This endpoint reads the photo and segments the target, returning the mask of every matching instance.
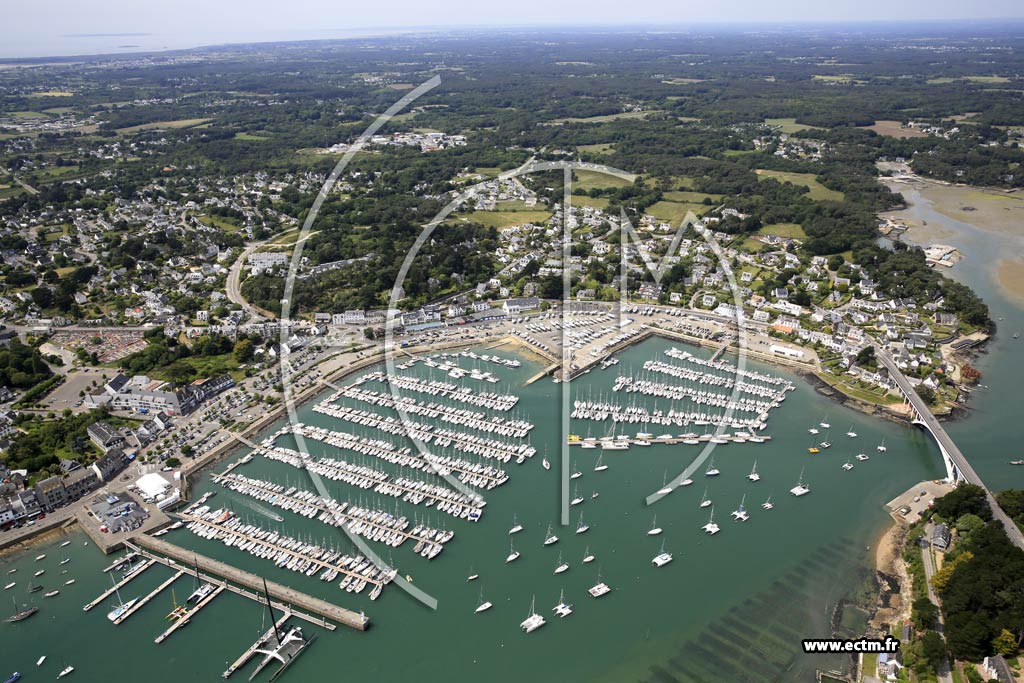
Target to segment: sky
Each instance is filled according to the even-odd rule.
[[[897,3],[890,0],[643,0],[516,0],[512,3],[489,0],[388,0],[379,3],[342,0],[125,0],[32,0],[7,6],[0,24],[0,57],[32,57],[179,48],[228,43],[337,38],[437,27],[491,27],[583,24],[620,26],[641,24],[682,25],[701,23],[897,21],[1024,18],[1024,3],[1019,0],[905,0]]]

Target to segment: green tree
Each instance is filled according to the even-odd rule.
[[[992,645],[995,651],[1004,656],[1010,656],[1016,653],[1017,649],[1017,641],[1013,633],[1004,627],[993,641]]]
[[[933,628],[939,616],[938,609],[926,595],[914,601],[912,605],[912,620],[916,629],[922,631]]]
[[[233,348],[233,356],[241,363],[245,363],[252,359],[254,352],[254,343],[249,339],[241,339],[236,342]]]
[[[966,514],[962,515],[955,521],[954,525],[958,532],[963,535],[969,534],[973,531],[984,526],[986,522],[976,515],[969,513]]]
[[[932,670],[937,672],[947,660],[948,656],[948,650],[942,636],[933,630],[929,630],[925,634],[922,640],[922,647],[924,659],[927,661]]]

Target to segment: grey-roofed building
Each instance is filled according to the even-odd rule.
[[[938,549],[947,550],[951,542],[951,532],[949,526],[943,522],[934,526],[932,541],[932,546]]]
[[[100,448],[105,453],[115,448],[118,448],[124,445],[125,441],[124,437],[113,427],[107,422],[100,421],[92,424],[86,429],[90,440]]]

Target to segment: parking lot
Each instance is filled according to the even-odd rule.
[[[912,487],[889,502],[887,506],[892,516],[898,520],[911,524],[916,523],[931,506],[936,498],[940,497],[953,490],[953,486],[940,480],[934,481],[924,481]]]

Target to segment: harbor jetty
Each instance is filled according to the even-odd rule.
[[[126,543],[133,551],[145,554],[155,560],[158,554],[164,556],[164,564],[191,574],[196,571],[190,568],[196,565],[201,575],[203,572],[223,577],[212,581],[223,585],[228,581],[251,590],[245,591],[227,583],[226,588],[235,593],[262,602],[263,578],[219,561],[183,549],[157,538],[141,535],[132,538]],[[352,611],[269,580],[266,585],[274,608],[284,610],[290,605],[294,616],[333,630],[333,625],[324,620],[329,620],[363,632],[370,626],[370,620],[366,615]],[[322,617],[319,619],[301,613],[295,607]],[[200,576],[203,580],[211,580],[206,577]]]

